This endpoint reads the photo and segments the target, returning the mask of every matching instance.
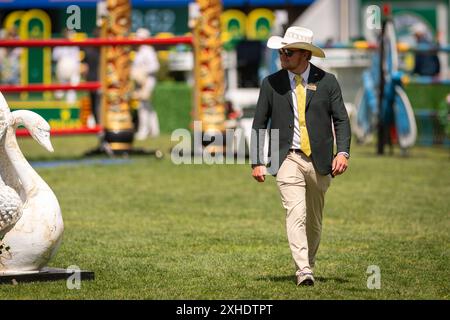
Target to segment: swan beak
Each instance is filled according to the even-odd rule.
[[[54,152],[54,149],[52,145],[50,140],[48,140],[42,143],[42,144],[45,149],[50,152]]]

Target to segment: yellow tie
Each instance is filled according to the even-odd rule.
[[[302,83],[301,77],[299,75],[295,75],[295,79],[296,87],[295,91],[297,99],[297,104],[299,120],[300,136],[300,147],[303,152],[310,157],[311,151],[308,133],[306,125],[306,119],[305,115],[306,101],[305,89]]]

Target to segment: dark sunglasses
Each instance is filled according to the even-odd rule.
[[[283,49],[279,49],[278,51],[280,55],[284,55],[283,54],[287,56],[287,57],[291,57],[293,56],[295,52],[300,51],[300,50]]]

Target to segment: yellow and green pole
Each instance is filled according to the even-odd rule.
[[[197,0],[199,14],[195,22],[193,29],[193,37],[195,61],[194,112],[194,121],[201,121],[203,133],[210,135],[219,134],[223,135],[225,131],[225,108],[224,93],[225,89],[224,76],[224,72],[222,64],[222,50],[220,20],[222,9],[222,0]],[[222,146],[214,145],[209,148],[211,152],[222,152]]]
[[[128,46],[114,45],[101,48],[101,63],[102,99],[101,105],[102,115],[102,122],[104,129],[104,139],[114,153],[125,153],[131,151],[133,142],[134,130],[130,109],[131,93],[130,68],[130,54],[131,48]],[[119,39],[128,37],[131,25],[131,6],[129,0],[107,0],[106,4],[108,12],[107,16],[103,18],[103,23],[101,27],[101,38],[114,38]]]

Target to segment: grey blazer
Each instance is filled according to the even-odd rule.
[[[343,101],[340,87],[334,75],[326,72],[311,64],[306,97],[306,122],[312,153],[311,158],[316,171],[323,176],[332,173],[333,148],[334,142],[332,128],[333,123],[336,136],[337,152],[346,152],[350,154],[351,131],[348,116]],[[281,70],[265,78],[262,82],[252,127],[253,131],[251,143],[251,162],[253,167],[263,164],[262,151],[264,141],[262,135],[258,134],[259,130],[268,128],[269,130],[278,129],[279,139],[279,149],[272,150],[273,142],[269,134],[269,154],[268,173],[275,175],[286,157],[292,144],[294,129],[294,119],[292,93],[287,70]],[[311,90],[315,86],[316,90]],[[275,156],[277,161],[273,161]]]

